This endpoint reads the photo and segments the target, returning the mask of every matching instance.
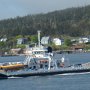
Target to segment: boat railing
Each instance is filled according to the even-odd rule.
[[[79,70],[90,69],[90,67],[84,67],[80,66],[76,67],[72,66],[74,67],[67,67],[59,68],[57,69],[63,71],[74,70]]]

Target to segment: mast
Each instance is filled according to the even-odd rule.
[[[40,48],[40,32],[42,31],[38,31],[38,45]]]

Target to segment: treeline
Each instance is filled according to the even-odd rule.
[[[90,6],[84,6],[86,7],[71,8],[63,10],[51,12],[46,14],[29,15],[22,17],[17,17],[13,19],[12,18],[5,20],[0,21],[0,37],[6,36],[9,37],[19,35],[33,35],[37,34],[37,30],[41,30],[42,35],[48,35],[53,36],[57,35],[58,36],[62,35],[73,36],[77,37],[78,36],[83,36],[90,35]]]

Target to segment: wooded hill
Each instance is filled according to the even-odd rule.
[[[45,14],[29,15],[22,17],[17,17],[13,19],[11,18],[12,19],[2,20],[0,22],[0,37],[5,36],[5,35],[9,37],[19,35],[33,35],[37,34],[37,30],[41,30],[42,31],[42,35],[49,35],[53,36],[58,35],[58,36],[63,35],[74,36],[78,37],[76,36],[83,36],[90,35],[90,6],[84,6],[86,7],[70,8],[63,10],[51,12]]]

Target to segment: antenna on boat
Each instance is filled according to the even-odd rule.
[[[38,45],[40,48],[40,32],[42,31],[38,31]]]

